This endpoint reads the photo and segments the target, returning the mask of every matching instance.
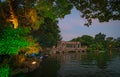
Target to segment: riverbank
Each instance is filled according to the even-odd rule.
[[[48,57],[51,55],[45,54],[44,55],[38,56],[33,56],[35,57],[31,56],[33,57],[29,56],[23,56],[25,57],[25,61],[18,67],[18,66],[13,68],[11,71],[10,76],[11,77],[16,77],[16,75],[28,73],[32,72],[37,69],[41,67],[41,63]]]
[[[42,61],[43,60],[38,57],[28,57],[30,58],[27,57],[20,67],[17,67],[13,69],[12,70],[10,74],[11,74],[11,76],[21,73],[25,73],[30,72],[38,68],[39,66],[40,68],[40,64]]]

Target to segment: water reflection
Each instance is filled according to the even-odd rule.
[[[120,57],[115,57],[115,54],[114,57],[111,58],[111,54],[113,53],[109,52],[103,52],[97,53],[89,52],[87,53],[82,53],[62,54],[64,55],[60,56],[61,60],[61,67],[59,71],[58,70],[58,75],[61,77],[94,77],[92,76],[97,77],[118,77],[120,74]],[[116,66],[118,68],[113,68]]]
[[[57,77],[57,72],[60,67],[58,60],[54,58],[49,58],[45,60],[42,64],[42,70],[41,68],[42,72],[42,77],[49,77],[47,76],[52,77]]]
[[[82,52],[76,53],[72,53],[58,54],[54,55],[54,57],[49,58],[45,59],[43,63],[42,63],[40,68],[36,70],[35,71],[28,74],[25,74],[24,77],[119,77],[120,75],[120,53],[118,52],[114,52],[116,51],[112,52],[111,51],[109,52],[103,52],[97,53],[93,52],[83,53]],[[17,75],[16,77],[18,77]]]

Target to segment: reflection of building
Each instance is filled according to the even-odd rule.
[[[57,54],[58,61],[59,59],[61,64],[59,65],[61,65],[59,70],[58,71],[58,77],[79,77],[79,75],[79,74],[83,73],[84,66],[83,68],[80,66],[81,62],[82,56],[86,55],[86,53],[81,53],[83,52],[79,53],[71,53],[61,54]],[[84,77],[82,76],[80,76],[80,77]],[[76,76],[73,76],[74,75]]]
[[[57,45],[57,46],[52,48],[53,53],[60,52],[74,51],[86,51],[86,48],[82,48],[81,45],[81,43],[79,42],[71,42],[63,41],[59,41]]]

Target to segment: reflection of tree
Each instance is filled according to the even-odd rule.
[[[84,66],[84,64],[90,65],[95,64],[94,60],[95,56],[94,58],[95,54],[91,52],[90,52],[86,54],[81,56],[81,62]]]
[[[107,53],[103,52],[97,54],[93,52],[89,52],[88,54],[82,56],[81,61],[81,62],[84,66],[85,64],[88,65],[95,65],[99,68],[101,69],[105,69],[107,66],[107,61],[109,57],[108,57]]]
[[[62,65],[66,64],[66,62],[72,62],[76,60],[81,60],[82,55],[85,55],[87,53],[66,53],[64,54],[58,54],[57,57],[61,64]]]
[[[96,55],[96,60],[97,64],[96,65],[101,69],[105,69],[107,66],[107,62],[106,57],[107,57],[105,53],[99,53],[97,57]]]
[[[53,58],[47,58],[47,60],[46,58],[42,64],[42,77],[57,77],[57,71],[59,70],[60,66],[59,61],[57,59]]]

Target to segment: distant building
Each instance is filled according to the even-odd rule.
[[[79,42],[74,42],[62,41],[58,41],[56,48],[54,45],[52,49],[51,48],[52,53],[61,52],[74,51],[86,51],[86,49],[81,47],[81,43]]]

